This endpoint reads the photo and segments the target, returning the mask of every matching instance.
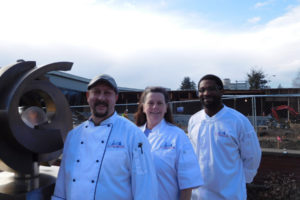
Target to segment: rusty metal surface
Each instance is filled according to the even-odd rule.
[[[0,134],[0,170],[13,171],[25,174],[32,174],[32,166],[34,162],[43,162],[56,159],[62,153],[63,142],[68,132],[72,127],[72,118],[68,103],[63,93],[48,80],[44,75],[48,72],[56,70],[70,70],[73,64],[69,62],[62,62],[52,63],[41,67],[37,67],[35,62],[31,61],[26,61],[7,66],[0,69],[0,125],[1,129]],[[48,121],[34,128],[29,126],[21,119],[20,108],[27,108],[31,106],[41,107],[48,116]]]

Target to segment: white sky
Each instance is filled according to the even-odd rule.
[[[226,4],[220,0],[210,0],[217,5],[210,4],[202,0],[154,0],[150,1],[118,0],[101,1],[85,0],[0,0],[0,66],[12,64],[18,59],[33,60],[40,66],[44,64],[61,61],[69,61],[74,62],[74,66],[69,73],[89,78],[101,73],[107,73],[115,78],[119,86],[138,88],[142,89],[150,85],[158,85],[177,90],[184,76],[189,76],[196,84],[203,75],[210,73],[215,74],[223,78],[230,78],[232,82],[245,80],[247,72],[252,68],[263,70],[271,81],[271,86],[276,87],[280,84],[284,87],[291,87],[292,80],[300,68],[300,2],[296,0],[241,1],[235,0],[228,0]]]

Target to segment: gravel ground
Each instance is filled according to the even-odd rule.
[[[293,173],[270,172],[263,177],[262,176],[261,182],[255,182],[247,185],[248,200],[300,200],[300,188],[298,184],[297,186],[296,179]]]

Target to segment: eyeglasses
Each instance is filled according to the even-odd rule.
[[[215,86],[215,87],[199,88],[198,92],[199,90],[199,93],[204,93],[205,91],[210,92],[214,92],[219,91],[219,87]]]

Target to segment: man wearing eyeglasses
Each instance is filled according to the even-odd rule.
[[[193,115],[189,121],[188,130],[189,137],[191,141],[199,161],[200,166],[204,181],[204,185],[194,190],[192,196],[192,200],[241,200],[247,200],[246,184],[251,182],[256,174],[261,158],[261,151],[256,132],[247,118],[242,114],[235,110],[228,107],[223,104],[221,99],[223,94],[223,84],[219,77],[209,74],[201,78],[198,84],[199,97],[204,109]]]

